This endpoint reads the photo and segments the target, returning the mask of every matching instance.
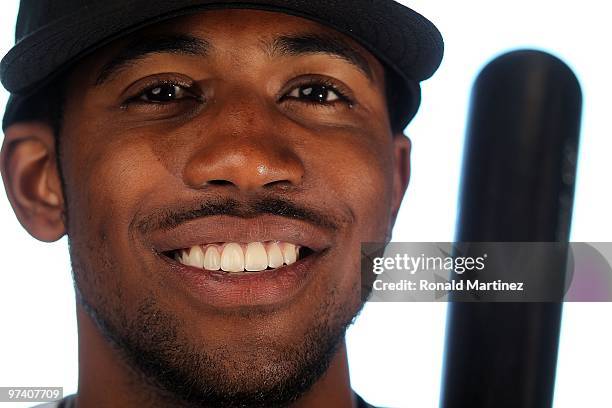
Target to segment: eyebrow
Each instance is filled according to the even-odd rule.
[[[322,34],[312,34],[293,35],[288,35],[279,37],[274,40],[269,47],[269,52],[271,56],[296,56],[310,54],[327,54],[344,60],[355,66],[360,70],[371,80],[373,80],[372,70],[365,56],[341,38],[335,36]]]
[[[105,83],[120,72],[137,62],[153,54],[172,54],[192,56],[207,56],[212,48],[210,42],[204,39],[182,34],[169,34],[167,35],[141,37],[129,44],[125,48],[102,67],[95,81],[95,85],[99,86]],[[271,57],[280,56],[296,56],[312,54],[327,54],[344,60],[356,67],[366,75],[368,79],[373,80],[373,73],[367,58],[341,38],[331,35],[315,34],[309,34],[286,35],[276,38],[266,46]]]
[[[145,58],[153,54],[172,54],[192,56],[206,56],[212,47],[208,41],[188,35],[180,34],[171,34],[167,35],[142,37],[127,45],[122,51],[103,66],[98,75],[95,82],[96,86],[102,85],[120,72],[136,62]]]

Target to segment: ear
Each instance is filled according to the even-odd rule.
[[[401,204],[409,183],[410,177],[410,165],[411,143],[410,139],[402,133],[394,134],[393,140],[394,158],[394,170],[392,204],[392,215],[390,229],[392,229],[397,217]]]
[[[12,125],[6,129],[4,142],[0,154],[0,170],[9,200],[22,226],[34,237],[42,241],[50,242],[58,240],[65,234],[64,214],[64,205],[60,179],[56,161],[55,142],[52,128],[47,124],[39,122],[26,122]]]

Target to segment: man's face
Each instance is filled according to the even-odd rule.
[[[360,242],[386,240],[404,189],[397,170],[398,135],[391,135],[385,99],[383,67],[372,55],[345,36],[307,20],[271,12],[227,10],[202,13],[155,26],[106,47],[78,66],[68,84],[61,139],[61,164],[64,180],[72,263],[83,306],[132,367],[163,389],[187,400],[205,400],[229,404],[239,401],[273,405],[297,397],[322,374],[342,339],[344,331],[362,305],[360,289]],[[246,268],[259,270],[278,242],[289,266],[242,273],[240,253],[246,257]],[[198,246],[204,255],[211,246],[219,253],[221,266],[235,273],[197,268]],[[292,244],[301,251],[297,262],[291,261]]]

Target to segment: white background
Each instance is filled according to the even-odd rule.
[[[395,241],[451,241],[454,232],[460,165],[470,88],[475,77],[484,64],[495,56],[510,49],[530,47],[549,51],[564,59],[576,72],[583,86],[585,101],[577,194],[572,237],[573,241],[610,241],[612,223],[609,211],[612,206],[612,162],[609,158],[612,147],[612,127],[609,114],[612,89],[610,84],[612,31],[606,1],[525,0],[503,1],[414,0],[403,2],[433,20],[445,37],[446,53],[442,67],[434,78],[423,85],[423,102],[420,113],[406,131],[414,143],[412,180],[394,235]],[[63,386],[66,394],[75,392],[77,381],[77,346],[74,300],[65,238],[55,244],[44,244],[34,240],[19,225],[4,194],[0,194],[0,243],[4,260],[0,275],[0,386]],[[348,340],[353,387],[365,398],[375,405],[395,407],[437,407],[439,397],[446,309],[445,304],[369,304],[348,334]],[[566,304],[564,312],[555,402],[555,408],[598,407],[609,405],[609,368],[612,364],[612,330],[609,323],[611,304]],[[17,1],[3,0],[0,6],[0,51],[3,55],[12,45]],[[6,102],[6,92],[0,94],[0,107]]]

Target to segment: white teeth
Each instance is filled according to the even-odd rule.
[[[230,243],[225,246],[222,253],[221,258],[221,270],[228,272],[240,272],[244,271],[244,256],[243,251],[240,245],[235,243]]]
[[[288,243],[282,243],[281,246],[281,251],[282,251],[285,264],[290,265],[296,262],[297,260],[297,254],[295,245]]]
[[[268,261],[268,266],[273,269],[283,266],[284,262],[283,255],[281,250],[279,246],[276,242],[268,243],[267,249]]]
[[[226,272],[236,273],[245,271],[256,272],[279,268],[285,264],[290,265],[296,262],[299,257],[300,247],[293,244],[282,242],[254,242],[247,244],[230,243],[224,244],[210,244],[203,247],[195,246],[189,249],[177,251],[174,256],[175,260],[181,263],[192,267],[214,271],[222,270]]]
[[[245,255],[244,262],[246,271],[262,271],[267,269],[268,265],[268,256],[265,248],[263,244],[259,242],[248,243]]]
[[[188,253],[186,252],[183,253],[183,260],[186,265],[198,268],[202,268],[204,265],[204,254],[200,246],[195,246],[190,249]]]
[[[218,250],[215,246],[209,246],[206,251],[204,259],[204,268],[208,270],[214,271],[218,271],[221,266],[221,256]]]

